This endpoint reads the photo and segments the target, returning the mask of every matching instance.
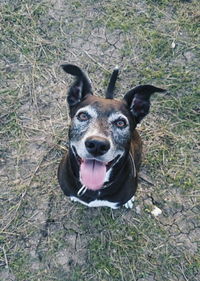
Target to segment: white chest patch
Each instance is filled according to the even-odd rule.
[[[91,207],[109,207],[113,209],[115,209],[120,208],[117,205],[117,203],[112,202],[105,200],[96,200],[92,201],[89,203],[87,203],[83,201],[76,197],[72,196],[70,196],[71,200],[71,201],[75,202],[79,202],[86,206]]]

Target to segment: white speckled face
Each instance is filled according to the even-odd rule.
[[[130,136],[130,129],[129,122],[127,117],[121,113],[117,112],[113,113],[112,112],[108,118],[108,122],[110,125],[110,127],[112,134],[113,141],[115,144],[117,146],[122,143],[126,143]]]
[[[107,163],[113,160],[118,156],[123,156],[125,149],[126,145],[130,138],[130,127],[128,118],[122,113],[117,111],[115,112],[106,110],[105,112],[100,111],[98,107],[88,105],[83,107],[78,110],[73,118],[69,134],[70,140],[70,146],[75,148],[77,153],[80,158],[85,159],[93,159]],[[109,141],[110,145],[110,149],[104,154],[100,156],[96,157],[92,156],[86,149],[85,142],[88,137],[95,137],[102,137]]]

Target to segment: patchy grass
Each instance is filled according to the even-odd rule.
[[[200,38],[199,21],[200,13],[198,1],[145,0],[141,1],[90,1],[56,1],[52,0],[36,1],[23,0],[23,1],[5,1],[0,4],[1,38],[0,70],[1,88],[1,148],[0,167],[1,177],[0,280],[28,280],[32,281],[57,280],[61,281],[92,280],[174,281],[199,280],[200,273],[199,230],[199,171],[198,167],[199,149],[199,44]],[[107,208],[89,209],[77,204],[72,204],[62,193],[57,183],[56,174],[58,164],[67,146],[67,134],[69,119],[66,109],[66,90],[71,80],[63,74],[58,66],[64,62],[71,62],[79,65],[88,72],[97,95],[103,95],[109,75],[115,65],[119,65],[121,72],[117,85],[118,91],[118,98],[133,86],[143,83],[150,83],[167,89],[167,94],[156,94],[153,98],[151,112],[141,125],[139,130],[144,142],[144,157],[139,187],[134,208],[128,211],[124,209],[113,211]],[[150,213],[155,205],[162,210],[162,214],[156,218]]]

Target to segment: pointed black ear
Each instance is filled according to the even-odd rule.
[[[125,94],[124,99],[129,107],[132,114],[135,118],[136,122],[138,123],[149,113],[150,105],[150,99],[151,95],[155,92],[165,92],[166,90],[149,85],[140,85],[131,90]]]
[[[69,106],[73,106],[80,102],[86,95],[92,95],[92,90],[91,83],[89,79],[85,73],[78,67],[74,65],[70,64],[64,64],[66,65],[61,65],[61,66],[65,72],[72,75],[76,77],[76,79],[72,86],[70,88],[68,92],[67,103],[68,101]]]

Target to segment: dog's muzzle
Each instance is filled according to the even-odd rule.
[[[92,190],[98,190],[102,188],[105,182],[106,176],[107,171],[116,164],[116,163],[120,157],[120,155],[118,155],[112,160],[108,162],[103,162],[98,160],[98,157],[92,156],[94,157],[88,158],[81,158],[77,153],[76,148],[72,145],[72,150],[76,158],[77,162],[79,165],[79,175],[81,183],[89,189]],[[91,149],[96,149],[94,153],[96,153],[96,150],[100,153],[104,152],[105,154],[105,150],[108,149],[108,145],[106,149],[100,146],[102,145],[103,147],[103,141],[102,143],[94,144],[94,147],[90,148]]]

